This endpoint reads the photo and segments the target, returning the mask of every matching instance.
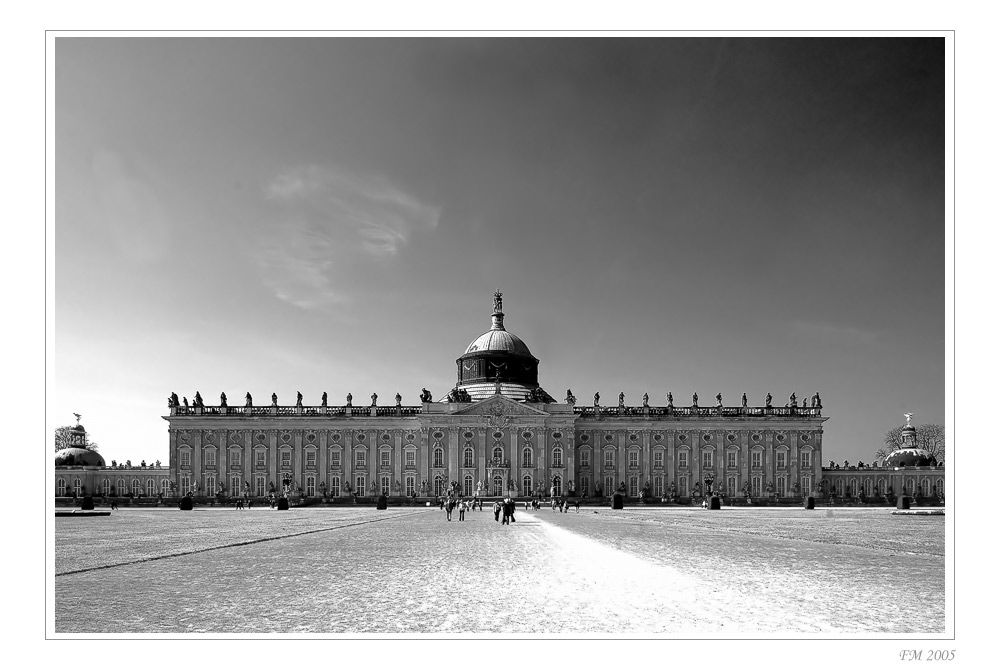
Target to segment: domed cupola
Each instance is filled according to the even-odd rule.
[[[907,423],[901,430],[900,439],[900,447],[887,456],[883,465],[887,467],[898,468],[933,466],[938,462],[930,453],[918,446],[916,429],[910,423],[912,413],[906,413]]]
[[[502,293],[498,291],[494,295],[494,308],[491,328],[471,342],[462,356],[457,360],[458,368],[457,388],[466,391],[473,400],[481,400],[497,393],[521,400],[538,388],[538,360],[533,356],[525,343],[517,336],[507,331],[504,325],[504,314],[502,308]]]
[[[76,415],[78,423],[68,431],[68,446],[55,453],[55,466],[59,467],[76,466],[80,467],[93,466],[105,468],[105,461],[97,452],[88,448],[85,428],[79,422],[80,415]]]

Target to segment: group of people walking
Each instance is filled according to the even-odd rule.
[[[514,513],[516,504],[509,496],[500,501],[501,500],[495,501],[493,508],[494,511],[495,521],[500,521],[501,525],[508,525],[512,522],[515,522]],[[501,512],[503,516],[502,522],[500,519]]]
[[[452,521],[453,513],[457,508],[459,516],[459,521],[464,521],[466,512],[470,510],[475,510],[477,505],[480,511],[482,510],[482,501],[477,498],[470,500],[463,498],[457,499],[451,497],[440,500],[440,508],[446,511],[446,517],[447,521]]]

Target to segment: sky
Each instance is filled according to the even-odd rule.
[[[167,461],[166,398],[172,392],[216,405],[222,391],[237,405],[248,391],[263,405],[273,392],[286,405],[301,391],[306,405],[379,394],[380,402],[416,404],[421,386],[439,397],[455,384],[455,360],[490,323],[493,290],[503,291],[506,326],[540,359],[539,383],[556,398],[571,390],[583,404],[625,393],[627,403],[690,402],[691,395],[736,406],[745,391],[752,406],[820,393],[825,407],[824,460],[871,461],[888,431],[913,411],[915,423],[945,423],[945,46],[943,38],[751,37],[118,37],[61,36],[54,40],[54,382],[45,392],[51,426],[82,421],[107,461]]]

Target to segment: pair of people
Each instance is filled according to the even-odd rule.
[[[501,524],[509,525],[511,522],[515,522],[514,513],[516,505],[514,501],[509,497],[508,497],[503,500],[502,509],[503,517]]]

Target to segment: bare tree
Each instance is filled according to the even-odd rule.
[[[917,448],[924,450],[941,464],[945,461],[946,447],[945,426],[936,424],[926,424],[915,427]],[[885,445],[876,452],[874,457],[878,460],[882,460],[892,452],[903,447],[901,435],[905,425],[900,425],[887,432],[885,436]]]
[[[70,432],[75,427],[66,425],[56,428],[54,442],[55,440],[55,453],[70,446]],[[97,444],[92,442],[87,438],[86,448],[96,452],[100,449]]]

